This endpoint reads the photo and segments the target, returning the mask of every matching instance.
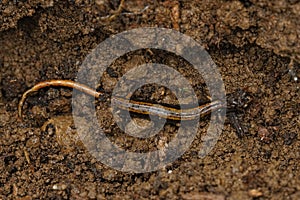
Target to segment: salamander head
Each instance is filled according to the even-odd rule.
[[[249,106],[253,99],[253,98],[251,94],[243,90],[240,89],[235,92],[228,95],[227,96],[227,101],[228,109],[232,109],[241,110],[245,109]]]

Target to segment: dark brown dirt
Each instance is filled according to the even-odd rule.
[[[300,142],[299,138],[300,118],[299,80],[295,79],[300,76],[300,2],[296,0],[277,1],[257,0],[224,1],[220,0],[208,1],[152,1],[130,0],[126,2],[121,13],[113,15],[120,2],[116,0],[98,0],[93,3],[81,0],[57,1],[15,1],[1,0],[0,5],[0,124],[0,199],[172,199],[300,199]],[[102,164],[93,158],[77,140],[71,117],[71,89],[53,88],[44,89],[28,98],[25,104],[24,121],[17,118],[17,104],[23,92],[40,81],[51,79],[75,79],[78,68],[88,53],[106,38],[117,33],[139,27],[152,27],[177,28],[178,23],[181,32],[201,42],[219,68],[228,94],[240,88],[245,89],[253,94],[254,100],[241,119],[248,133],[243,139],[236,138],[235,131],[230,125],[226,124],[220,139],[212,151],[204,159],[198,158],[199,141],[195,140],[189,150],[175,162],[160,171],[141,174],[133,174],[117,171]],[[102,88],[110,93],[119,76],[132,67],[155,59],[175,67],[179,61],[169,55],[158,57],[148,52],[142,51],[124,57],[117,61],[103,79]],[[100,120],[108,135],[112,137],[120,135],[120,131],[109,117]],[[191,85],[198,89],[202,87],[204,83],[187,70],[183,74],[191,81]],[[111,116],[107,102],[97,102],[98,115]],[[169,95],[160,88],[151,95],[140,97],[151,100],[162,101],[160,94]],[[167,124],[163,131],[165,135],[173,133],[178,128],[173,124]],[[200,123],[199,135],[205,132],[207,120]],[[126,147],[132,144],[121,143],[128,140],[115,138],[115,142]],[[179,22],[174,15],[176,9],[180,11]],[[156,147],[150,144],[146,150]],[[107,16],[114,16],[110,22]],[[153,91],[147,87],[143,91]]]

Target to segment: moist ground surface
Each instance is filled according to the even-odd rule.
[[[134,0],[125,2],[122,9],[117,10],[120,2],[116,0],[91,2],[85,1],[12,1],[2,0],[0,4],[0,173],[0,199],[218,199],[300,199],[300,142],[299,138],[300,118],[299,80],[300,72],[300,2],[296,0],[276,1],[215,1],[146,1]],[[23,121],[17,117],[17,105],[23,93],[38,82],[51,79],[64,79],[75,80],[78,71],[85,58],[96,46],[109,37],[123,31],[144,27],[174,28],[201,43],[217,66],[228,94],[240,89],[244,89],[252,94],[253,101],[239,118],[247,133],[241,140],[236,135],[236,130],[226,122],[223,130],[214,148],[203,158],[198,154],[201,150],[201,139],[208,127],[209,117],[201,119],[196,137],[188,150],[174,162],[157,171],[137,174],[119,171],[105,165],[93,157],[79,139],[72,117],[72,90],[65,88],[46,88],[29,96],[24,106]],[[177,70],[189,80],[199,99],[207,99],[207,90],[201,76],[192,69],[190,64],[173,54],[152,49],[143,49],[125,55],[117,59],[102,76],[98,89],[110,94],[121,77],[133,67],[150,62],[163,63]],[[98,120],[105,133],[112,142],[130,151],[141,152],[151,151],[165,146],[174,136],[179,127],[178,123],[168,122],[156,137],[144,140],[125,135],[118,127],[109,107],[109,97],[95,101]],[[134,97],[139,100],[172,104],[177,102],[173,93],[161,86],[146,85],[135,92]],[[133,116],[137,123],[144,124],[150,122],[138,116]],[[132,125],[130,121],[125,123],[125,129]],[[82,95],[82,101],[90,97]]]

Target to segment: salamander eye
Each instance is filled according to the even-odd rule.
[[[248,93],[244,91],[243,97],[241,101],[241,107],[243,108],[247,108],[252,101],[253,100],[252,96]]]
[[[251,104],[252,98],[253,97],[248,96],[247,98],[247,102],[244,107],[248,107],[249,105],[250,102]]]

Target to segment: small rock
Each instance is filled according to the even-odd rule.
[[[262,192],[256,189],[252,189],[248,191],[248,194],[249,196],[257,198],[258,197],[260,197],[264,194]]]

